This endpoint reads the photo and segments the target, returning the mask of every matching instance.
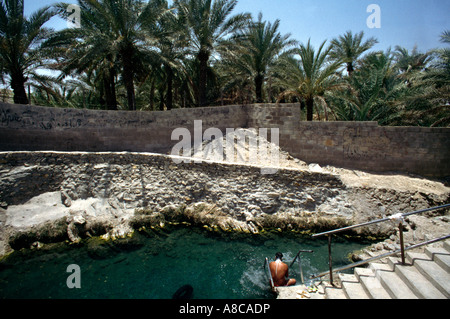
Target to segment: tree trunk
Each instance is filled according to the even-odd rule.
[[[164,111],[164,104],[165,106],[164,96],[163,92],[160,92],[160,102],[159,109],[160,111]]]
[[[150,89],[149,100],[150,110],[154,111],[154,106],[155,88],[155,81],[154,76],[151,81],[151,85]]]
[[[351,76],[354,71],[354,68],[352,62],[348,62],[347,65],[347,71],[349,76]]]
[[[313,114],[314,98],[309,98],[307,99],[306,100],[307,117],[307,121],[313,121]]]
[[[208,102],[207,99],[207,66],[209,58],[209,53],[202,50],[201,50],[198,55],[199,65],[199,84],[198,103],[200,107],[205,106],[206,106]]]
[[[24,74],[19,74],[17,75],[12,75],[11,78],[11,88],[13,89],[14,95],[14,103],[17,104],[27,104],[29,103],[25,88],[25,84],[26,80],[23,75]]]
[[[262,94],[262,90],[264,78],[264,76],[259,74],[255,77],[254,81],[255,83],[256,98],[256,102],[258,103],[262,103],[263,101]]]
[[[132,70],[127,67],[126,67],[124,63],[123,78],[127,93],[127,98],[128,108],[131,112],[132,111],[136,110],[135,99],[134,84]]]
[[[271,103],[272,103],[272,79],[271,75],[269,75],[268,86],[268,102]]]
[[[108,110],[117,110],[117,100],[115,90],[115,82],[114,75],[113,71],[111,71],[106,74],[105,73],[103,78],[105,94],[106,106]]]
[[[133,49],[127,46],[121,53],[122,60],[123,66],[123,73],[122,75],[127,94],[128,110],[132,111],[136,110],[135,100],[134,81],[134,73],[132,60],[133,56]]]
[[[167,110],[171,110],[173,107],[173,73],[170,67],[166,66],[167,74],[167,95],[166,100],[167,98],[166,104]]]

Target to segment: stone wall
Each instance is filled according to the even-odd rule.
[[[450,176],[450,128],[396,127],[378,126],[377,122],[311,122],[299,121],[300,115],[299,108],[291,105],[283,106],[264,105],[260,107],[256,106],[249,108],[249,126],[254,127],[280,127],[280,147],[294,156],[308,163],[315,163],[326,165],[379,172],[402,172],[430,176]]]
[[[181,127],[188,128],[194,138],[194,120],[202,120],[203,130],[211,127],[220,128],[224,134],[226,128],[280,128],[279,142],[282,149],[305,162],[379,172],[389,172],[393,171],[438,177],[450,176],[450,128],[392,127],[379,127],[376,122],[309,122],[299,121],[300,115],[299,108],[297,104],[232,106],[186,109],[178,109],[166,112],[141,112],[64,109],[0,103],[0,151],[38,150],[81,151],[95,152],[102,151],[123,151],[169,153],[178,140],[172,141],[171,136],[174,129]]]
[[[90,236],[124,237],[141,228],[160,227],[168,222],[183,223],[206,227],[211,230],[257,233],[267,228],[279,228],[285,230],[303,230],[338,228],[365,217],[354,213],[353,208],[344,206],[353,198],[339,178],[333,175],[303,171],[281,169],[274,175],[262,175],[257,167],[232,164],[208,163],[184,163],[176,164],[170,156],[157,154],[122,152],[83,153],[76,152],[0,152],[0,256],[10,249],[28,248],[35,242],[51,243],[67,240],[75,241]]]
[[[349,185],[338,175],[307,170],[281,169],[275,174],[263,175],[257,166],[207,162],[175,163],[172,156],[156,154],[121,152],[0,152],[0,216],[5,215],[4,226],[23,230],[45,222],[79,216],[94,223],[106,223],[109,228],[124,229],[134,222],[137,210],[145,209],[144,215],[163,214],[166,220],[178,220],[208,226],[217,226],[225,230],[231,227],[254,231],[270,228],[305,230],[331,229],[363,222],[396,213],[440,205],[448,201],[449,196],[448,189],[441,187],[418,193],[412,186],[410,190],[382,189],[377,185],[369,185],[363,188]],[[360,230],[374,233],[390,231],[391,227],[377,225],[373,228]],[[184,213],[174,217],[182,207]],[[199,210],[195,209],[200,205],[207,205]],[[226,224],[217,224],[221,220]]]
[[[223,129],[230,127],[245,127],[247,117],[243,106],[231,106],[223,108],[211,108],[179,109],[168,112],[151,112],[105,111],[97,110],[58,108],[24,105],[13,105],[0,103],[0,150],[7,151],[18,151],[25,150],[29,151],[44,150],[69,151],[125,151],[167,153],[177,141],[171,141],[172,130],[179,127],[193,128],[193,120],[202,120],[204,128],[215,127]]]

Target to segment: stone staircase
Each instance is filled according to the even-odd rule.
[[[339,274],[340,287],[324,286],[314,299],[321,295],[325,299],[450,299],[450,241],[445,241],[443,246],[438,248],[432,247],[426,247],[423,252],[406,252],[406,263],[402,266],[400,257],[389,257],[383,262],[372,263],[366,268],[355,268],[354,274]]]
[[[426,247],[420,252],[414,251],[406,251],[405,265],[401,265],[401,257],[388,257],[375,263],[371,263],[365,268],[355,268],[353,274],[339,274],[335,280],[335,286],[331,286],[328,282],[322,282],[318,287],[318,292],[307,292],[309,288],[303,285],[290,287],[275,288],[279,299],[450,299],[450,241],[448,240],[439,247]]]

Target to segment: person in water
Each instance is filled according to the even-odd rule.
[[[296,280],[292,278],[288,279],[289,275],[288,270],[288,265],[281,261],[283,257],[282,253],[278,252],[277,252],[275,256],[275,261],[271,262],[269,266],[274,284],[275,287],[287,286],[291,286],[296,284]]]

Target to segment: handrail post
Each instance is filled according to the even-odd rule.
[[[292,267],[295,262],[297,259],[298,258],[300,274],[301,278],[302,284],[304,284],[304,278],[302,266],[301,259],[301,253],[304,252],[308,253],[312,253],[315,251],[311,250],[299,250],[293,261],[291,263],[289,267]]]
[[[301,283],[304,284],[304,278],[302,266],[301,262],[301,258],[299,254],[299,267],[301,279]]]
[[[274,291],[274,287],[275,288],[273,279],[270,269],[270,264],[268,259],[266,256],[264,266],[265,269],[267,264],[267,269],[270,281],[272,291],[273,289]]]
[[[399,235],[400,243],[401,255],[402,265],[405,265],[405,252],[404,245],[403,230],[403,226],[402,221],[400,221],[399,226]]]
[[[333,274],[332,263],[331,246],[331,234],[329,234],[328,236],[327,234],[328,240],[328,245],[329,263],[329,269],[330,283],[334,288]]]

